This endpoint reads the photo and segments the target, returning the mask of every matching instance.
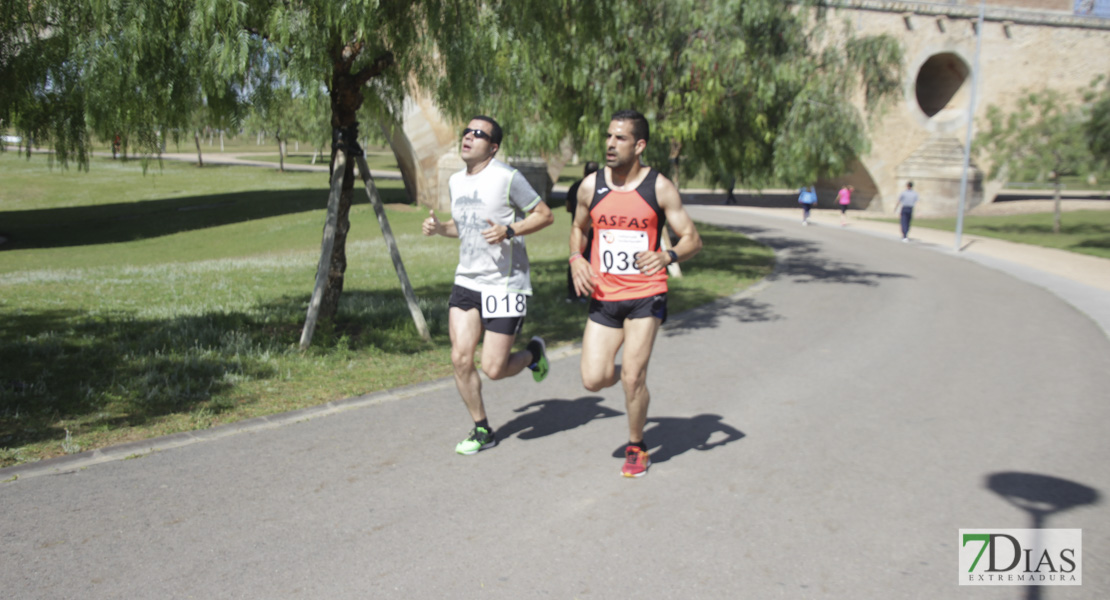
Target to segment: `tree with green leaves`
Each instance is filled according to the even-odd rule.
[[[1095,80],[1085,98],[1091,105],[1089,119],[1085,126],[1085,130],[1088,147],[1096,158],[1102,161],[1104,168],[1110,165],[1110,77],[1104,77]]]
[[[357,116],[369,95],[373,102],[396,109],[413,83],[434,91],[439,104],[460,113],[460,106],[473,106],[475,81],[465,73],[499,32],[472,26],[497,10],[498,2],[481,4],[448,0],[303,0],[295,3],[282,0],[90,0],[85,2],[0,0],[0,114],[0,128],[12,127],[53,148],[55,159],[88,168],[91,126],[102,133],[123,131],[147,155],[157,155],[164,135],[179,136],[186,131],[201,99],[230,88],[240,100],[262,106],[276,83],[284,89],[328,89],[330,122],[338,146],[357,152]],[[346,265],[345,245],[354,185],[354,161],[346,161],[336,236],[321,313],[325,318],[336,314]]]
[[[535,7],[518,5],[500,14],[502,21],[533,24],[519,26],[523,35],[499,46],[482,74],[487,105],[513,133],[514,150],[552,151],[568,132],[576,149],[596,149],[610,113],[622,108],[634,107],[647,115],[654,126],[646,160],[673,178],[704,170],[719,183],[735,177],[742,183],[759,186],[775,180],[791,184],[812,183],[817,177],[842,175],[850,161],[868,150],[866,120],[850,101],[856,89],[862,88],[866,112],[874,112],[901,88],[901,45],[891,36],[857,37],[826,14],[820,2],[660,0],[603,4],[564,2]]]
[[[1069,101],[1059,90],[1047,89],[1042,91],[1026,92],[1021,95],[1014,110],[1006,110],[996,105],[988,106],[985,118],[986,124],[976,138],[974,144],[976,153],[981,155],[992,165],[987,176],[1001,180],[1025,179],[1052,182],[1054,189],[1054,233],[1059,233],[1061,224],[1061,177],[1075,175],[1085,176],[1095,168],[1095,158],[1085,136],[1090,108],[1089,104]]]
[[[597,149],[609,113],[633,106],[649,116],[655,129],[648,159],[667,173],[678,163],[686,175],[705,167],[714,175],[736,174],[743,183],[810,182],[819,174],[834,175],[866,148],[865,125],[849,101],[851,91],[861,84],[869,101],[886,97],[900,78],[900,50],[889,37],[849,39],[844,47],[821,39],[829,28],[821,1],[781,2],[777,0],[647,0],[600,3],[589,0],[550,2],[422,0],[287,0],[89,0],[85,2],[0,0],[0,127],[13,127],[53,146],[58,159],[88,166],[89,122],[100,132],[125,131],[140,149],[155,155],[164,136],[180,136],[200,100],[231,89],[239,101],[265,107],[274,89],[328,89],[330,123],[336,146],[357,152],[358,116],[364,108],[399,120],[403,98],[415,86],[432,95],[441,111],[457,121],[479,112],[494,114],[505,124],[514,153],[553,152],[569,139],[575,148]],[[345,245],[354,185],[353,161],[346,162],[321,317],[335,315],[346,269]]]

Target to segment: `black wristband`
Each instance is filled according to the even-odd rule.
[[[677,253],[673,250],[667,250],[667,254],[670,256],[671,260],[671,264],[677,263],[678,261],[678,257]]]
[[[515,236],[515,232],[513,228],[510,226],[506,226],[506,239],[511,239]]]

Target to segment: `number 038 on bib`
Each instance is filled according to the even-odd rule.
[[[648,250],[648,234],[643,231],[606,229],[600,231],[599,245],[601,256],[601,272],[619,275],[627,275],[641,273],[635,265],[637,254]]]
[[[526,314],[527,297],[525,294],[500,291],[482,291],[482,317],[490,318],[520,317]]]

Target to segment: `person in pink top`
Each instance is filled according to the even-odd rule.
[[[855,189],[850,185],[846,185],[839,190],[837,199],[841,213],[841,226],[844,227],[847,225],[846,216],[846,211],[851,202],[851,192]]]

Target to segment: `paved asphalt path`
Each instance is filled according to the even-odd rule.
[[[1086,315],[1046,289],[992,268],[916,243],[719,207],[692,206],[694,217],[736,228],[776,248],[779,262],[774,276],[738,297],[671,318],[658,341],[649,380],[653,398],[647,435],[655,461],[648,477],[632,480],[618,476],[627,425],[619,386],[594,395],[581,388],[575,349],[559,348],[550,379],[538,385],[527,375],[485,385],[486,403],[503,440],[498,448],[465,458],[451,451],[470,427],[451,381],[369,397],[323,414],[119,460],[54,471],[0,484],[0,594],[7,598],[830,598],[858,599],[1110,598],[1110,466],[1106,426],[1110,419],[1110,337]],[[1026,528],[1036,526],[1083,529],[1083,587],[958,587],[959,528]]]

